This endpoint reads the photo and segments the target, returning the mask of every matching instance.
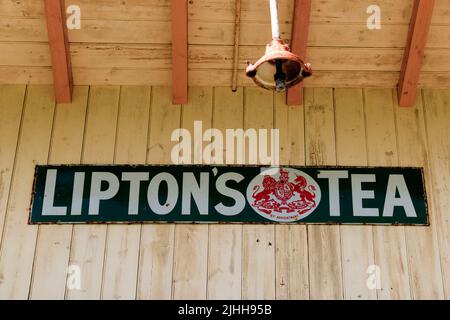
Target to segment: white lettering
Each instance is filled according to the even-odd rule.
[[[330,212],[330,216],[340,216],[340,200],[339,183],[339,179],[344,179],[348,178],[348,171],[338,171],[331,170],[327,171],[319,171],[318,178],[324,179],[328,179],[329,187],[329,196]]]
[[[200,172],[200,186],[197,182],[193,173],[191,172],[185,172],[183,174],[182,209],[182,215],[191,215],[191,195],[192,195],[201,215],[208,215],[209,181],[209,172]]]
[[[47,172],[45,186],[43,203],[42,214],[44,216],[63,216],[67,214],[67,208],[62,206],[58,207],[54,205],[54,200],[56,184],[57,170],[55,169],[48,169]]]
[[[149,179],[149,172],[126,172],[122,174],[122,181],[129,181],[130,183],[129,205],[128,214],[131,215],[138,215],[139,207],[139,199],[140,187],[140,183]]]
[[[392,217],[394,211],[394,207],[398,206],[402,206],[404,208],[407,217],[418,217],[416,212],[410,195],[403,175],[390,175],[389,178],[388,185],[386,193],[386,197],[383,212],[383,216]],[[399,194],[399,198],[396,197],[396,193],[397,189]]]
[[[230,188],[226,186],[226,182],[230,180],[234,181],[238,183],[242,181],[245,177],[240,174],[236,173],[230,173],[223,174],[217,179],[216,183],[216,187],[217,191],[223,195],[228,197],[234,199],[235,203],[233,206],[225,206],[222,202],[216,205],[215,208],[218,212],[225,216],[231,216],[236,215],[242,212],[245,208],[246,200],[242,193],[234,189]]]
[[[156,214],[160,215],[164,215],[170,213],[176,205],[178,198],[178,194],[179,190],[177,182],[175,178],[171,174],[163,172],[156,175],[150,182],[148,189],[147,197],[149,205],[152,211]],[[166,203],[161,205],[159,201],[159,188],[162,181],[166,182],[168,188],[168,192],[167,196]]]
[[[107,172],[93,172],[92,177],[89,208],[89,215],[99,215],[99,209],[100,201],[110,199],[114,197],[117,193],[119,189],[119,179],[114,174]],[[102,191],[101,188],[102,182],[108,182],[108,188]]]
[[[379,216],[379,210],[376,208],[363,208],[363,199],[374,199],[375,195],[374,190],[362,190],[362,182],[376,182],[376,178],[374,174],[352,174],[351,177],[352,190],[352,194],[353,212],[354,216],[371,217]]]
[[[81,215],[84,188],[85,174],[84,172],[75,172],[74,179],[74,185],[72,198],[71,215]]]

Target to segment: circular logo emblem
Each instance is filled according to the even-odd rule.
[[[279,222],[291,222],[303,219],[310,215],[316,208],[320,201],[321,197],[320,187],[312,177],[299,170],[291,168],[273,168],[262,172],[251,181],[247,188],[247,199],[252,208],[260,215],[269,220]]]

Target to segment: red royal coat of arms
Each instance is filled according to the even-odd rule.
[[[304,173],[298,170],[290,168],[280,168],[278,175],[265,175],[259,176],[251,183],[247,192],[249,200],[253,209],[261,215],[271,220],[288,222],[302,219],[311,213],[317,206],[320,200],[320,189],[316,182],[310,177]],[[249,192],[251,186],[251,193]]]

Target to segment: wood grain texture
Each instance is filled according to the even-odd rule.
[[[79,43],[92,44],[171,44],[170,22],[129,20],[83,20],[82,30],[69,30],[69,39],[72,46]],[[338,24],[317,24],[311,23],[309,28],[308,47],[321,47],[325,46],[342,47],[404,48],[408,30],[408,24],[396,25],[384,24],[382,29],[375,32],[368,29],[365,23],[354,24],[345,22]],[[25,18],[27,19],[3,17],[0,22],[0,40],[12,42],[44,42],[48,40],[47,36],[45,19]],[[212,22],[189,21],[188,28],[188,44],[193,45],[233,45],[234,35],[233,30],[234,22],[210,21]],[[264,46],[268,41],[266,32],[259,32],[263,29],[270,33],[270,25],[269,21],[259,22],[249,22],[241,21],[240,45]],[[431,25],[427,44],[427,48],[449,48],[450,26],[443,24]],[[281,37],[287,41],[291,40],[292,22],[280,21],[280,27]]]
[[[172,282],[174,255],[174,233],[175,225],[143,225],[140,246],[140,256],[138,278],[138,286],[137,297],[140,299],[170,299],[172,296]],[[173,105],[171,90],[169,87],[153,87],[150,116],[149,135],[147,158],[147,163],[152,164],[172,164],[171,153],[174,144],[171,140],[171,135],[174,130],[180,127],[181,123],[181,105]],[[175,159],[175,165],[179,159]]]
[[[26,86],[18,85],[4,85],[0,87],[0,239],[2,239],[3,228],[7,211],[7,207],[14,167],[14,163],[21,124],[26,88]]]
[[[343,299],[343,293],[341,255],[340,234],[340,230],[339,226],[308,226],[308,243],[309,265],[310,299]],[[305,92],[304,102],[305,112],[305,131],[306,165],[336,165],[335,135],[333,93],[333,89],[307,89]]]
[[[88,20],[102,19],[113,20],[136,20],[143,21],[147,20],[170,21],[170,2],[155,0],[133,0],[133,5],[119,0],[98,1],[94,2],[87,0],[78,0],[76,4],[85,9],[84,17]],[[312,1],[311,19],[312,23],[339,23],[348,22],[356,24],[365,23],[367,19],[367,0],[355,0],[349,3],[345,0],[324,0],[322,1]],[[200,0],[189,3],[189,21],[234,21],[234,2],[218,0]],[[15,17],[44,18],[44,7],[43,3],[31,0],[12,2],[8,0],[1,0],[0,5],[0,13],[2,17]],[[410,0],[383,0],[382,5],[390,9],[383,13],[385,24],[408,24],[413,5]],[[266,22],[269,15],[268,6],[261,0],[249,0],[242,4],[242,21],[255,22]],[[436,3],[435,17],[432,21],[436,24],[448,24],[449,0],[441,0]],[[280,16],[290,18],[294,4],[292,0],[279,0]]]
[[[396,137],[393,94],[391,89],[364,89],[365,106],[366,128],[368,152],[368,165],[373,166],[398,166],[398,151]],[[379,299],[410,299],[411,295],[405,233],[403,225],[396,228],[384,228],[380,226],[373,227],[374,233],[374,241],[375,263],[380,269],[381,275],[381,289],[376,291]]]
[[[84,71],[72,67],[74,83],[81,85],[102,85],[106,84],[131,85],[170,85],[179,79],[194,86],[212,85],[217,86],[229,85],[232,78],[231,52],[234,44],[235,1],[211,0],[202,0],[182,3],[187,12],[187,19],[173,19],[173,23],[183,23],[182,27],[172,27],[172,17],[171,2],[135,0],[128,2],[116,0],[88,1],[82,0],[77,2],[82,12],[82,26],[80,30],[69,30],[68,36],[70,47],[78,47],[79,51],[71,48],[71,53],[77,52],[74,65],[83,62],[87,64]],[[367,17],[367,0],[356,0],[349,3],[344,0],[327,0],[323,1],[311,1],[311,9],[307,52],[321,48],[329,52],[327,63],[313,55],[306,60],[312,60],[313,69],[327,72],[328,79],[317,73],[303,84],[316,83],[318,87],[360,86],[374,86],[397,87],[413,4],[411,0],[390,0],[380,3],[382,10],[382,28],[378,30],[369,30],[366,25]],[[0,53],[0,61],[6,62],[16,55],[22,56],[28,52],[35,52],[33,46],[40,45],[48,48],[44,58],[50,61],[44,3],[28,0],[17,2],[2,0],[0,4],[0,42],[4,45]],[[433,68],[434,77],[426,76],[419,80],[419,86],[448,85],[449,71],[445,69],[446,77],[439,68],[448,60],[450,47],[449,0],[436,1],[425,53],[424,71],[427,65]],[[241,13],[240,51],[246,51],[245,46],[251,46],[260,53],[254,57],[259,57],[270,35],[269,11],[266,1],[250,0],[242,4]],[[163,72],[152,73],[153,67],[143,70],[143,66],[152,61],[158,65],[160,59],[155,58],[156,53],[166,56],[171,54],[172,32],[178,37],[186,38],[186,45],[203,45],[212,50],[210,54],[206,54],[201,62],[187,72],[185,66],[192,63],[190,56],[197,56],[183,45],[182,58],[188,62],[173,70],[183,71],[183,76],[172,77],[170,56],[159,65],[168,68]],[[33,54],[32,58],[20,66],[5,64],[8,69],[0,73],[0,83],[54,83],[51,70],[30,73],[30,69],[42,56]],[[279,0],[281,38],[292,39],[294,0]],[[360,72],[349,73],[350,81],[346,84],[331,71],[339,67]],[[446,49],[441,58],[431,59],[433,52],[429,49]],[[343,57],[335,60],[336,50],[343,48],[348,49]],[[239,71],[238,85],[250,84]],[[241,71],[245,66],[246,54],[239,59],[238,65]],[[132,72],[122,69],[122,64],[134,64]],[[211,66],[228,67],[226,75]],[[216,46],[230,47],[221,53],[214,51]],[[396,49],[399,53],[378,54],[387,49]],[[97,52],[98,57],[85,57],[86,51]],[[368,75],[368,70],[379,70],[382,75]],[[104,62],[111,64],[99,70],[93,70]],[[201,76],[197,73],[196,68],[207,69]],[[133,51],[126,48],[134,45],[142,45]],[[158,49],[155,45],[165,45],[164,49]],[[5,54],[14,48],[15,54]],[[310,0],[301,0],[297,3],[306,3]],[[366,63],[357,62],[365,57]],[[384,79],[391,78],[388,85]],[[186,35],[179,30],[187,30]],[[366,54],[358,50],[366,49]],[[389,71],[384,68],[397,68]]]
[[[236,225],[209,225],[208,275],[207,299],[213,299],[236,300],[241,299],[242,295],[242,226]],[[214,106],[212,127],[220,130],[224,135],[227,129],[234,129],[243,128],[244,102],[244,92],[243,88],[238,88],[236,92],[232,92],[229,87],[218,87],[214,89]],[[225,143],[223,151],[226,156],[227,149]],[[236,156],[237,147],[233,150]]]
[[[112,22],[107,20],[84,20],[82,30],[69,30],[69,39],[72,44],[81,43],[92,44],[96,43],[135,44],[171,44],[170,22],[129,20],[116,20]],[[337,24],[311,24],[308,40],[308,46],[363,47],[388,48],[386,47],[404,48],[408,30],[408,24],[396,25],[384,24],[382,29],[374,33],[373,30],[368,30],[365,24],[344,23]],[[0,22],[0,41],[9,41],[44,42],[48,40],[47,36],[45,19],[25,18],[27,19],[3,17]],[[189,21],[188,30],[188,44],[233,45],[233,28],[234,22],[227,22],[213,21],[209,22]],[[242,21],[241,28],[240,44],[262,46],[267,43],[267,33],[258,31],[263,30],[271,31],[269,21],[254,23]],[[450,25],[440,24],[430,26],[428,48],[449,48],[448,40],[450,35]],[[287,40],[291,39],[292,23],[281,21],[280,26],[281,37]]]
[[[275,226],[276,260],[276,299],[309,299],[308,241],[306,226],[285,225]],[[286,95],[282,94],[276,94],[274,102],[274,127],[279,130],[280,140],[280,165],[296,165],[300,166],[305,165],[305,135],[304,108],[298,108],[298,106],[290,106],[286,104]]]
[[[107,300],[116,299],[135,299],[136,295],[137,275],[139,256],[139,248],[141,227],[138,225],[123,226],[119,225],[108,226],[107,235],[105,259],[103,270],[102,298]],[[115,148],[115,158],[114,162],[118,164],[141,164],[146,162],[151,87],[121,87],[118,121],[117,124],[117,136]]]
[[[449,114],[450,93],[448,89],[423,90],[423,97],[411,108],[398,108],[395,89],[351,89],[307,88],[305,92],[305,107],[286,106],[285,95],[275,95],[257,88],[239,88],[235,94],[228,88],[192,88],[193,103],[188,105],[172,105],[170,87],[75,87],[73,104],[56,106],[51,86],[20,86],[0,86],[0,173],[0,195],[5,215],[0,254],[0,297],[7,299],[70,298],[205,299],[275,298],[280,299],[374,299],[443,299],[449,296],[448,251],[448,172],[450,155]],[[88,163],[136,163],[143,161],[153,164],[179,163],[178,159],[171,159],[171,150],[176,143],[170,140],[172,131],[181,126],[192,130],[193,120],[202,120],[204,127],[280,128],[280,164],[323,164],[424,166],[431,222],[430,227],[416,227],[209,225],[144,225],[138,238],[140,226],[76,226],[71,241],[71,226],[27,226],[34,165],[48,163]],[[366,289],[366,266],[373,263],[380,267],[382,290],[374,291]],[[66,269],[69,264],[81,267],[81,291],[66,289]]]
[[[429,148],[429,162],[431,169],[433,187],[432,191],[434,196],[434,217],[436,224],[439,243],[440,256],[445,298],[449,300],[450,294],[450,243],[449,239],[450,225],[448,217],[448,213],[450,209],[449,187],[450,183],[450,147],[449,143],[450,139],[450,133],[448,126],[450,115],[448,106],[450,102],[450,92],[447,88],[443,90],[424,90],[424,103],[428,144]]]
[[[276,294],[275,283],[276,279],[275,272],[275,227],[272,225],[243,225],[243,232],[242,271],[242,299],[274,299]],[[273,119],[273,93],[269,91],[258,88],[245,88],[244,116],[244,129],[272,129],[274,124]],[[244,154],[248,155],[248,150],[246,149]]]
[[[29,293],[38,227],[34,225],[28,225],[28,211],[30,203],[35,165],[47,163],[52,128],[55,103],[53,89],[49,86],[30,86],[27,93],[15,164],[14,176],[12,180],[7,212],[5,220],[0,256],[0,299],[28,299]]]
[[[172,86],[173,104],[186,104],[188,101],[188,2],[184,0],[171,0],[172,36]]]
[[[71,49],[72,61],[75,70],[92,66],[99,68],[141,68],[159,70],[169,70],[172,66],[169,45],[161,44],[131,44],[125,45],[103,44],[74,44]],[[402,48],[381,48],[376,51],[370,48],[339,48],[326,46],[328,47],[309,47],[308,59],[315,67],[316,71],[356,71],[360,70],[373,71],[400,71],[402,56]],[[38,43],[34,44],[22,43],[0,43],[0,65],[9,66],[51,67],[50,53],[46,44]],[[201,70],[205,69],[218,70],[233,70],[232,56],[234,47],[229,46],[189,45],[189,70]],[[435,48],[427,50],[427,55],[424,60],[423,71],[427,72],[450,71],[450,63],[447,58],[450,54],[450,49]],[[247,60],[256,60],[261,54],[261,48],[254,46],[241,46],[238,67],[243,72]]]
[[[82,160],[82,164],[109,164],[113,162],[114,158],[115,144],[118,112],[120,89],[119,87],[96,87],[91,89],[88,104],[83,147]],[[66,290],[66,299],[100,299],[102,290],[102,277],[98,276],[103,272],[107,230],[107,225],[78,225],[74,227],[71,247],[69,264],[80,267],[81,274],[81,290]]]
[[[367,165],[367,152],[365,128],[364,105],[363,93],[361,89],[335,89],[334,93],[335,109],[336,137],[336,150],[337,164],[345,166],[356,166]],[[369,267],[374,264],[374,258],[372,226],[340,226],[341,235],[344,299],[377,299],[376,291],[367,287],[366,283],[368,276],[367,271]]]
[[[207,280],[208,238],[208,225],[195,225],[181,224],[175,226],[173,289],[172,295],[174,299],[206,299]],[[189,103],[182,106],[181,127],[186,129],[191,133],[191,137],[194,138],[194,121],[202,121],[202,129],[206,130],[211,127],[212,122],[213,92],[212,88],[190,88],[189,93],[190,99]],[[191,160],[193,164],[202,164],[203,146],[202,139],[192,139],[192,149]],[[188,265],[185,261],[189,261]]]
[[[66,288],[66,283],[73,227],[69,225],[43,225],[38,228],[38,237],[35,255],[33,278],[30,291],[30,299],[64,299]],[[49,164],[75,164],[80,163],[86,114],[87,103],[89,91],[89,87],[74,87],[72,103],[59,105],[55,111],[55,117],[52,138],[50,145]]]
[[[299,56],[306,63],[306,53],[308,41],[311,7],[311,0],[295,0],[294,5],[293,28],[291,42],[291,51],[295,54]],[[301,82],[300,84],[292,88],[287,91],[287,105],[300,105],[302,101],[302,91],[303,85]]]
[[[66,25],[65,4],[65,0],[45,0],[45,10],[47,25],[48,42],[50,47],[51,56],[55,89],[56,102],[61,103],[66,103],[71,102],[73,82],[71,62],[69,49],[68,34]]]
[[[171,82],[171,70],[163,70],[118,68],[113,67],[109,68],[74,68],[74,80],[76,85],[140,85],[169,86]],[[318,88],[333,86],[343,88],[368,87],[383,88],[394,88],[398,80],[399,72],[377,71],[315,71],[314,76],[305,80],[305,87]],[[38,84],[52,84],[52,72],[50,67],[0,66],[0,79],[11,84],[33,83]],[[199,86],[228,86],[232,74],[231,70],[216,70],[212,71],[207,69],[199,70],[192,69],[189,73],[190,81]],[[444,88],[450,86],[450,74],[446,72],[422,72],[419,87]],[[243,73],[239,73],[238,82],[240,86],[254,86],[254,82]]]
[[[425,176],[425,185],[427,192],[428,201],[427,202],[430,213],[430,227],[406,227],[405,230],[411,290],[412,299],[444,299],[444,294],[442,272],[442,267],[440,263],[439,245],[437,235],[437,217],[435,216],[434,201],[435,193],[432,187],[432,178],[430,170],[424,114],[424,106],[421,92],[420,97],[411,108],[399,108],[395,106],[395,114],[399,160],[399,165],[404,166],[418,166],[424,168]],[[426,258],[422,258],[425,251],[426,253]],[[425,274],[429,276],[424,277]]]
[[[435,2],[434,0],[415,0],[412,12],[406,47],[404,54],[398,87],[398,91],[399,105],[405,107],[409,107],[414,104],[417,93],[417,85],[425,54],[425,50]]]

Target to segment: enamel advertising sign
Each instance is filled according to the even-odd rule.
[[[286,167],[236,166],[144,166],[76,166],[37,166],[36,170],[30,218],[30,224],[49,223],[140,223],[146,222],[269,223],[371,224],[402,225],[428,225],[428,215],[422,168],[314,167]]]

